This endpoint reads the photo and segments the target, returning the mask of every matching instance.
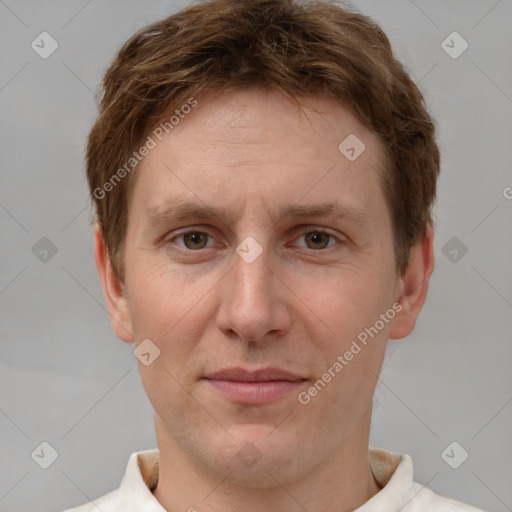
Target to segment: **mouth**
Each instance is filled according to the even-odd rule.
[[[254,371],[250,371],[240,368],[229,368],[208,375],[202,379],[218,393],[225,398],[235,403],[249,405],[262,405],[276,401],[297,390],[307,379],[300,376],[278,368],[266,368]]]

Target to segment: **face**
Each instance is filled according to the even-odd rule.
[[[149,353],[161,353],[149,366],[139,362],[143,385],[154,408],[159,441],[180,450],[201,467],[224,477],[229,471],[247,485],[266,486],[270,473],[284,483],[302,475],[368,433],[373,393],[391,329],[398,322],[403,281],[396,275],[390,215],[380,183],[384,157],[379,141],[342,106],[328,99],[306,98],[312,109],[301,110],[278,94],[250,91],[198,97],[198,105],[140,162],[131,200],[125,246],[125,288],[117,303],[115,330],[124,341],[151,340]],[[350,135],[348,147],[337,148]]]

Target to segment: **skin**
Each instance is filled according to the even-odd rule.
[[[95,256],[114,330],[120,339],[138,346],[147,337],[160,349],[160,356],[148,367],[139,362],[141,379],[155,411],[155,424],[160,456],[159,484],[153,494],[167,510],[232,511],[295,511],[303,507],[310,512],[354,510],[381,490],[369,467],[368,445],[373,393],[382,364],[388,338],[403,338],[412,331],[426,296],[433,265],[433,229],[428,227],[425,237],[413,248],[406,274],[401,278],[396,271],[390,215],[380,183],[383,153],[378,137],[364,127],[346,108],[327,98],[305,97],[311,108],[300,109],[280,95],[256,90],[198,96],[198,105],[140,163],[131,201],[125,244],[125,281],[120,283],[109,260],[100,229],[96,227]],[[269,404],[243,406],[227,399],[202,378],[208,373],[235,366],[253,370],[271,366],[281,368],[307,379],[298,389]],[[297,392],[308,390],[349,347],[354,339],[397,302],[402,309],[306,406],[298,402]],[[272,216],[287,205],[326,203],[348,206],[365,214],[364,223],[347,216],[338,220],[330,216],[277,219]],[[225,208],[231,218],[150,219],[148,212],[184,199],[206,206]],[[351,133],[365,143],[366,150],[352,163],[339,152],[338,145]],[[263,253],[249,264],[235,250],[249,235],[259,242]],[[242,463],[237,454],[250,441],[262,456],[251,468]],[[322,227],[335,237],[319,236],[312,240],[307,233]],[[192,228],[205,234],[193,240],[179,235]]]

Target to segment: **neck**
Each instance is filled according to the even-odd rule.
[[[216,475],[197,463],[180,447],[156,416],[156,430],[160,456],[159,477],[158,484],[153,494],[167,511],[234,512],[243,508],[245,512],[261,512],[271,510],[282,512],[295,512],[298,508],[312,512],[335,512],[351,511],[359,507],[379,492],[380,487],[376,481],[370,467],[368,445],[371,412],[363,418],[350,437],[321,463],[309,471],[299,474],[297,478],[288,482],[279,482],[278,475],[274,475],[275,485],[263,488],[243,486],[230,480],[230,475]]]

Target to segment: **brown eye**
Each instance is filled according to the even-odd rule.
[[[191,232],[183,235],[183,239],[186,247],[190,249],[201,249],[205,247],[207,240],[208,235],[206,233],[196,232]]]
[[[309,248],[314,249],[322,249],[326,248],[330,238],[332,238],[332,236],[324,232],[310,232],[305,235],[306,243],[309,244]]]
[[[177,235],[171,239],[169,241],[177,244],[180,248],[194,251],[206,248],[208,242],[208,238],[211,238],[209,234],[204,232],[194,231],[190,231]],[[181,244],[177,241],[182,241]]]
[[[297,240],[305,239],[305,244],[300,244],[297,246],[304,248],[314,250],[323,250],[328,249],[341,242],[339,238],[332,234],[328,232],[318,229],[309,231],[300,236]]]

